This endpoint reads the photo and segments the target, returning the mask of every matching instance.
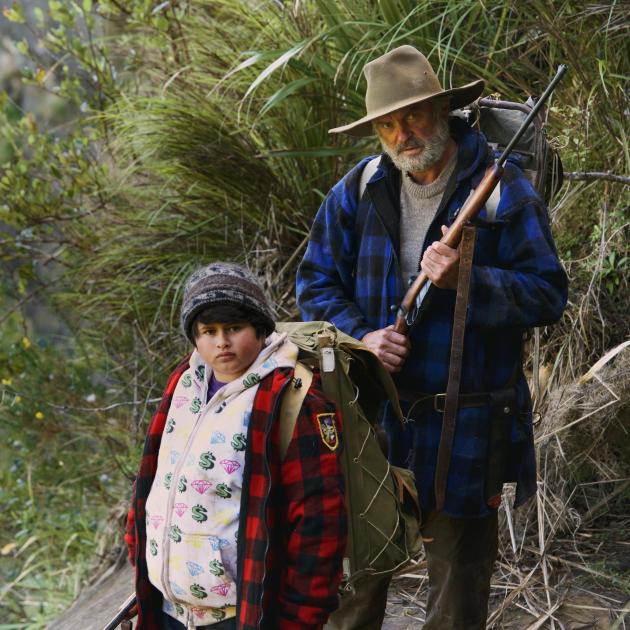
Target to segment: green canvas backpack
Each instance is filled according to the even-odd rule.
[[[379,444],[376,433],[377,419],[381,402],[389,400],[402,423],[402,416],[394,383],[378,358],[362,343],[343,333],[327,322],[277,323],[277,332],[285,332],[300,350],[298,360],[302,365],[320,370],[323,393],[335,402],[340,410],[343,423],[343,445],[341,460],[344,475],[348,518],[348,542],[343,561],[343,587],[351,591],[358,579],[369,575],[390,574],[406,565],[422,549],[419,531],[420,511],[413,472],[390,465]],[[281,413],[281,445],[292,432],[297,414],[294,403],[292,412],[284,404]]]

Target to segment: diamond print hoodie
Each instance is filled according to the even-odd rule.
[[[146,558],[150,582],[164,595],[164,609],[189,627],[212,623],[234,614],[236,600],[237,535],[248,422],[260,380],[278,367],[295,367],[298,349],[286,336],[273,333],[258,357],[242,377],[225,385],[205,404],[211,371],[196,350],[192,354],[189,367],[181,377],[174,393],[160,447],[156,474],[146,505]]]

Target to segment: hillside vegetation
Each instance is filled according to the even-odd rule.
[[[541,93],[561,62],[571,69],[549,103],[547,134],[560,153],[568,177],[549,209],[555,238],[571,282],[569,306],[560,324],[538,332],[528,357],[539,413],[540,497],[517,518],[505,509],[501,595],[514,594],[495,609],[495,624],[506,606],[522,605],[534,616],[559,602],[564,566],[547,560],[569,538],[576,545],[578,564],[595,570],[602,585],[630,595],[624,570],[591,541],[627,538],[630,446],[627,430],[629,363],[624,349],[588,375],[589,368],[628,338],[629,201],[628,82],[630,71],[628,4],[623,2],[464,0],[312,0],[285,2],[238,0],[47,1],[47,11],[14,1],[3,14],[26,35],[4,44],[16,60],[18,86],[0,93],[0,258],[4,271],[0,294],[1,458],[0,601],[6,613],[0,627],[40,627],[69,603],[86,581],[120,554],[122,516],[145,428],[167,373],[187,347],[177,325],[181,282],[194,266],[218,258],[239,260],[261,275],[283,319],[295,318],[294,277],[314,213],[329,187],[360,157],[378,149],[373,140],[355,142],[329,135],[326,130],[364,115],[363,64],[397,45],[412,43],[429,57],[445,88],[485,78],[487,93],[518,101]],[[39,90],[55,112],[28,111],[18,97],[21,89]],[[36,310],[43,309],[60,324],[43,334]]]

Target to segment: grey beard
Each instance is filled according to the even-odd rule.
[[[450,136],[448,121],[442,118],[437,124],[431,138],[424,142],[414,138],[406,143],[390,149],[381,140],[381,144],[384,151],[391,159],[395,166],[404,173],[411,172],[422,172],[427,170],[438,162],[442,157],[447,147]],[[424,149],[418,156],[406,156],[399,153],[405,149],[405,148],[419,147]]]

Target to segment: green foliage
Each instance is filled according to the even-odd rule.
[[[488,82],[487,91],[518,101],[542,91],[559,62],[567,62],[572,70],[555,94],[549,120],[549,135],[560,148],[566,170],[606,170],[622,173],[630,168],[624,124],[626,67],[616,49],[624,44],[625,23],[620,5],[585,9],[577,2],[533,2],[525,13],[515,3],[431,2],[329,2],[322,0],[289,7],[268,3],[251,12],[245,2],[212,2],[191,4],[176,24],[186,37],[170,41],[169,55],[151,54],[153,92],[147,87],[140,98],[129,98],[108,111],[116,135],[125,139],[115,158],[118,165],[128,165],[125,178],[143,177],[143,199],[130,204],[136,209],[151,199],[160,200],[146,214],[158,220],[147,222],[161,243],[160,221],[172,221],[172,212],[188,223],[198,242],[190,252],[188,240],[177,239],[177,245],[200,258],[231,254],[264,271],[273,295],[293,314],[291,295],[296,250],[302,245],[314,211],[325,192],[357,158],[377,149],[373,141],[356,142],[326,133],[329,128],[359,117],[364,113],[362,67],[367,61],[403,42],[412,42],[428,53],[445,87],[460,84],[480,75]],[[602,202],[602,183],[572,183],[551,210],[563,257],[569,261],[574,290],[587,296],[576,312],[571,312],[549,349],[552,355],[568,330],[583,349],[582,362],[596,357],[628,331],[619,324],[619,301],[609,303],[610,319],[591,329],[573,326],[572,319],[587,319],[599,310],[600,288],[612,281],[594,270],[598,259],[607,259],[613,247],[621,261],[628,230],[603,219],[605,214],[623,213],[629,202],[628,188],[612,183],[606,207]],[[148,321],[153,304],[161,309],[178,297],[164,277],[169,293],[158,290],[142,298],[148,315],[130,311],[124,318]],[[182,269],[178,252],[164,252],[174,277]],[[592,250],[590,237],[601,226],[604,251]],[[623,267],[613,273],[622,288],[628,285]],[[153,279],[166,270],[153,268]],[[216,236],[223,223],[223,243]]]
[[[3,14],[9,21],[14,23],[21,24],[26,21],[22,8],[20,4],[15,1],[10,8],[8,7],[3,9]]]
[[[626,256],[619,258],[616,252],[611,252],[602,262],[601,276],[607,290],[611,295],[619,289],[623,278],[627,278],[628,264],[628,257]]]
[[[0,478],[2,503],[0,549],[2,627],[40,628],[68,606],[86,580],[102,562],[107,565],[120,547],[119,514],[112,513],[112,506],[129,493],[129,461],[137,459],[137,450],[131,455],[142,407],[125,405],[103,412],[117,396],[117,375],[99,345],[90,345],[88,338],[72,337],[50,341],[39,334],[33,319],[45,320],[77,261],[90,255],[93,240],[89,223],[103,204],[107,167],[99,161],[102,143],[106,142],[107,129],[82,114],[100,108],[117,94],[112,76],[107,74],[108,62],[105,49],[84,36],[94,25],[94,16],[88,16],[90,2],[81,4],[51,3],[49,15],[59,23],[45,23],[42,10],[32,10],[33,26],[52,59],[62,59],[47,69],[24,38],[16,46],[20,53],[34,56],[24,71],[20,94],[39,94],[37,111],[25,111],[19,102],[0,91],[0,256],[4,271],[0,294],[0,316],[3,332],[0,342]],[[68,316],[57,309],[57,316],[76,329],[81,326],[80,312]],[[18,23],[30,17],[16,5],[4,14]]]
[[[72,342],[56,347],[41,339],[33,339],[23,327],[22,318],[15,313],[4,323],[0,351],[0,419],[2,426],[0,469],[0,573],[3,588],[0,594],[4,623],[29,621],[21,628],[38,628],[61,612],[77,594],[87,574],[115,552],[118,532],[112,528],[111,508],[128,489],[126,462],[129,457],[129,441],[121,438],[122,423],[97,408],[109,397],[103,380],[107,372],[95,375],[92,370],[93,360]],[[12,304],[5,296],[0,301],[4,313]],[[128,431],[133,424],[129,417]]]

